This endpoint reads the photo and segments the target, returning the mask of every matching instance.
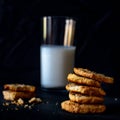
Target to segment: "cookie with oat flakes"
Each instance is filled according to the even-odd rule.
[[[114,82],[114,78],[112,77],[107,76],[103,74],[92,71],[88,69],[80,68],[73,68],[73,70],[75,74],[89,78],[102,82],[108,83],[112,84]]]
[[[69,92],[69,99],[72,101],[84,104],[94,104],[103,103],[104,101],[104,97],[92,96],[85,95],[75,92]]]
[[[66,111],[68,112],[75,113],[83,114],[92,113],[92,114],[95,113],[101,113],[105,111],[106,110],[106,106],[102,104],[82,104],[75,102],[74,102],[70,100],[66,100],[61,103],[61,108]]]
[[[106,94],[106,92],[101,88],[94,87],[81,85],[73,83],[69,83],[64,87],[66,87],[66,91],[67,90],[70,92],[75,92],[80,93],[85,95],[94,96],[105,96]]]
[[[84,85],[92,86],[97,87],[101,87],[101,83],[98,81],[96,81],[92,79],[80,76],[75,74],[69,73],[67,77],[67,79],[70,83],[71,82]]]

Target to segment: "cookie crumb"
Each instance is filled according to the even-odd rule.
[[[20,98],[17,100],[17,105],[23,105],[24,104],[24,100]]]
[[[26,104],[25,103],[24,108],[28,108],[28,104]]]
[[[39,103],[43,101],[39,98],[34,97],[32,98],[28,101],[30,104],[33,103]]]

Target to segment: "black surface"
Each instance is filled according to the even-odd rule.
[[[81,120],[94,120],[92,119],[99,120],[120,120],[120,109],[119,111],[120,105],[120,98],[111,98],[106,96],[105,99],[105,103],[104,103],[107,107],[106,111],[104,113],[98,114],[76,114],[67,112],[61,109],[61,105],[60,107],[61,102],[67,99],[68,99],[68,92],[66,91],[59,92],[61,91],[56,92],[54,91],[50,92],[38,90],[38,92],[37,96],[38,96],[42,99],[42,103],[38,104],[37,104],[30,109],[22,107],[17,107],[20,109],[16,110],[15,111],[16,106],[13,105],[9,106],[4,106],[2,105],[4,101],[1,94],[0,109],[0,120],[26,120],[39,120],[43,119],[44,120],[48,119],[55,120]]]

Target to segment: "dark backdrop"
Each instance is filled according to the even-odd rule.
[[[112,85],[103,85],[108,95],[116,96],[119,95],[120,85],[120,72],[119,53],[120,49],[119,44],[120,35],[119,27],[120,29],[119,16],[119,6],[114,1],[98,0],[85,0],[67,1],[59,0],[61,1],[41,0],[25,0],[27,1],[21,0],[1,0],[0,3],[0,84],[11,82],[27,83],[32,84],[39,85],[39,78],[40,80],[39,73],[39,47],[41,43],[41,33],[40,29],[41,25],[41,21],[40,20],[43,15],[57,15],[61,16],[65,15],[70,16],[76,19],[77,23],[76,29],[76,33],[74,45],[78,48],[76,49],[75,66],[77,67],[82,67],[86,68],[111,76],[115,77],[115,83]]]

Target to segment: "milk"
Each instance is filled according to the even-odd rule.
[[[42,88],[65,88],[65,86],[68,82],[67,79],[67,75],[71,72],[73,71],[74,64],[75,48],[74,46],[67,47],[63,46],[49,45],[42,45],[40,48],[40,83]]]

